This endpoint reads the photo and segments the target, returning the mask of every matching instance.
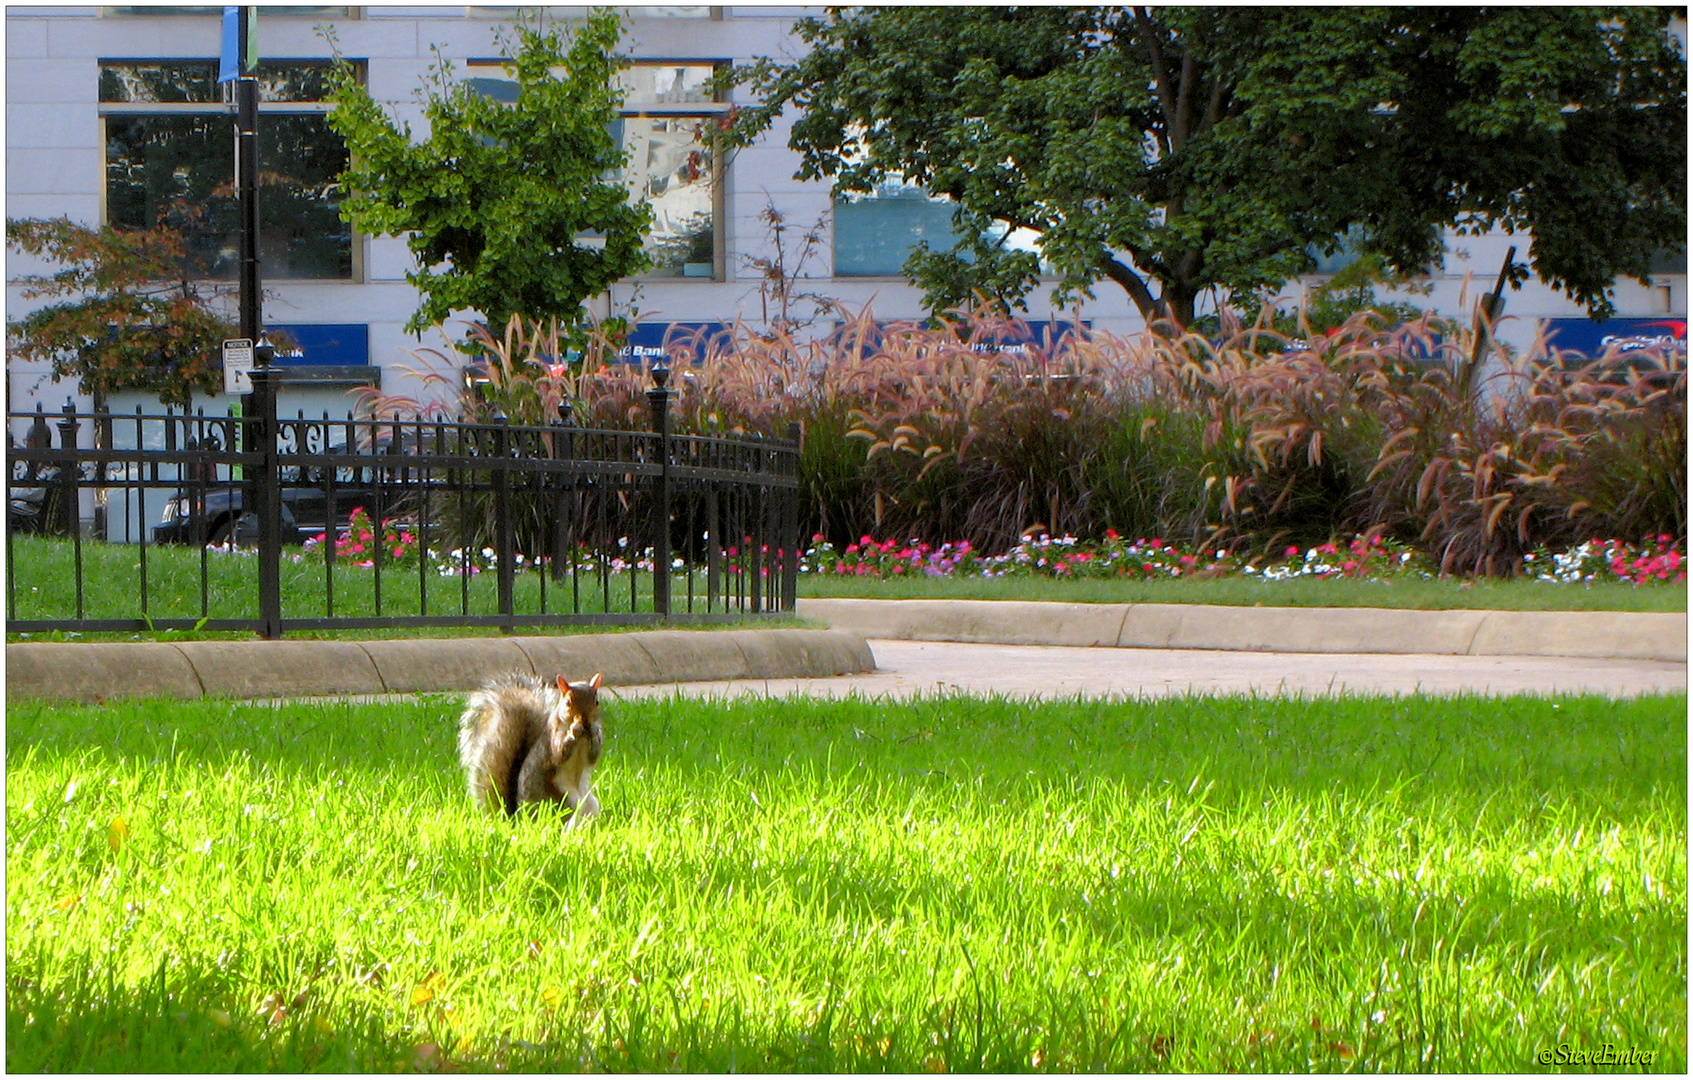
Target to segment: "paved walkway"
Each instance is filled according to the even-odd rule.
[[[625,699],[678,692],[691,696],[727,696],[745,694],[843,696],[853,694],[907,698],[915,695],[956,692],[1024,697],[1107,696],[1136,697],[1192,693],[1320,695],[1338,693],[1518,694],[1599,693],[1620,697],[1687,691],[1687,664],[1666,661],[1535,656],[1260,652],[1009,645],[870,639],[878,670],[872,673],[808,679],[737,680],[622,687],[614,691]]]

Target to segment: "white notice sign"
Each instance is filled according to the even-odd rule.
[[[254,345],[252,339],[225,339],[222,344],[222,359],[224,379],[224,393],[234,395],[250,394],[253,388],[249,375],[254,366]]]

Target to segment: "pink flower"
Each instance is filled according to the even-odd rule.
[[[400,546],[397,546],[392,549],[392,556],[397,559],[404,557],[404,548]]]
[[[1299,548],[1296,546],[1289,546],[1285,552],[1285,557],[1296,557],[1299,553]]]

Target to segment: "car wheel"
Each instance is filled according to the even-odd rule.
[[[217,521],[209,531],[207,541],[208,545],[221,546],[229,545],[234,539],[236,526],[236,521],[233,517],[225,516]]]

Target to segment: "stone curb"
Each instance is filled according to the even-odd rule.
[[[257,698],[468,691],[494,675],[510,671],[581,678],[603,671],[608,685],[644,685],[729,680],[825,677],[874,671],[875,661],[863,637],[843,630],[659,631],[553,637],[339,641],[127,643],[9,643],[6,647],[6,700],[54,700],[85,702],[134,698]]]
[[[1138,648],[1334,653],[1561,656],[1686,662],[1688,657],[1687,615],[1676,613],[1586,612],[1238,607],[1216,605],[1090,604],[1029,601],[800,599],[797,614],[870,638],[1024,645],[1110,646]]]

